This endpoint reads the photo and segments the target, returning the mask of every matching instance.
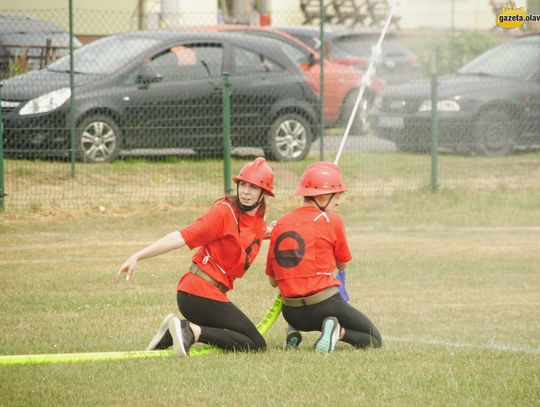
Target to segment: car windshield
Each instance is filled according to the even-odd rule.
[[[112,74],[132,59],[160,42],[160,40],[151,38],[117,37],[108,37],[91,43],[79,49],[74,52],[74,71],[83,74]],[[54,63],[48,66],[49,71],[66,72],[70,70],[70,63],[69,56],[65,56]]]
[[[359,57],[363,57],[370,56],[372,47],[377,44],[379,38],[379,34],[366,34],[358,35],[346,35],[339,37],[334,40],[334,46],[349,54]],[[382,44],[382,54],[385,56],[394,56],[408,54],[408,50],[403,46],[395,36],[387,34]]]
[[[540,48],[537,43],[531,42],[510,42],[497,47],[493,48],[482,54],[458,70],[458,74],[482,75],[498,77],[517,78],[524,78],[530,75],[538,68],[540,60]]]
[[[46,47],[47,43],[47,39],[51,41],[50,46],[67,46],[69,43],[69,34],[67,33],[32,32],[30,33],[16,33],[0,34],[0,42],[5,46],[10,46],[14,47],[23,46]],[[79,47],[82,45],[78,39],[74,38],[74,46]]]

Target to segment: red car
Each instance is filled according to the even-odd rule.
[[[352,30],[348,28],[326,27],[324,32],[325,42],[325,48],[331,54],[331,58],[334,62],[350,66],[362,70],[367,69],[373,46],[377,43],[380,35],[380,29],[364,28],[360,30]],[[418,56],[408,49],[401,41],[397,34],[392,32],[387,32],[382,45],[381,63],[377,67],[378,77],[389,87],[401,84],[422,78],[421,69]],[[304,42],[315,49],[320,49],[320,28],[315,26],[302,26],[298,27],[282,27],[281,30]]]
[[[355,102],[364,72],[342,64],[334,62],[325,58],[324,65],[324,109],[325,123],[327,127],[338,127],[346,125]],[[197,27],[196,30],[221,31],[242,31],[250,35],[274,38],[281,44],[283,51],[291,57],[306,73],[311,85],[320,97],[320,54],[315,50],[296,38],[282,31],[267,27],[238,25],[212,25],[214,26]],[[376,77],[372,77],[370,85],[365,90],[363,101],[357,113],[357,117],[351,129],[353,134],[365,134],[370,126],[367,117],[367,113],[375,97],[384,87],[381,81]]]

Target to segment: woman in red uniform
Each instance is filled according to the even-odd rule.
[[[148,346],[146,350],[163,349],[173,346],[176,353],[180,355],[187,355],[192,343],[199,342],[218,346],[228,350],[242,351],[249,350],[264,350],[267,346],[265,340],[248,317],[227,298],[226,292],[232,289],[234,280],[243,276],[259,252],[260,246],[267,233],[265,217],[265,195],[273,196],[273,171],[263,158],[260,157],[244,166],[234,181],[237,185],[237,196],[220,199],[202,216],[189,226],[171,233],[129,257],[117,272],[116,282],[124,273],[128,281],[132,276],[138,261],[165,253],[186,246],[190,249],[200,247],[193,257],[190,272],[183,275],[177,286],[177,302],[179,310],[186,319],[182,320],[172,314],[166,316],[156,334]]]
[[[363,314],[348,303],[341,297],[338,287],[340,283],[333,274],[336,269],[343,270],[352,257],[346,239],[345,229],[342,217],[331,212],[343,201],[345,191],[340,170],[334,163],[319,162],[309,166],[304,173],[294,194],[304,197],[304,205],[279,218],[272,231],[267,261],[266,272],[273,287],[278,286],[283,299],[283,316],[289,324],[287,343],[288,347],[296,347],[302,338],[298,331],[322,331],[321,335],[315,345],[315,349],[323,354],[333,351],[337,341],[341,340],[359,348],[382,346],[381,336],[374,324]]]

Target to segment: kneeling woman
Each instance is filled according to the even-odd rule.
[[[315,344],[315,351],[326,353],[333,351],[338,340],[346,342],[358,348],[377,347],[382,346],[382,338],[376,327],[365,315],[345,301],[340,294],[338,287],[340,283],[333,275],[335,269],[344,270],[347,264],[352,258],[346,239],[344,222],[341,217],[333,212],[343,200],[346,189],[343,183],[340,169],[335,164],[324,162],[313,163],[306,169],[294,194],[304,197],[303,205],[280,218],[273,229],[268,253],[266,273],[272,286],[278,286],[283,299],[282,313],[289,326],[286,342],[286,349],[295,348],[300,344],[302,337],[299,331],[321,331],[321,335]]]
[[[180,355],[187,355],[191,345],[200,342],[235,351],[265,350],[266,342],[255,326],[244,313],[229,300],[226,293],[233,288],[234,280],[243,276],[259,252],[261,242],[267,235],[265,216],[265,195],[273,196],[273,171],[263,158],[259,157],[243,167],[238,176],[233,179],[237,186],[237,195],[230,198],[225,197],[217,201],[208,211],[189,226],[171,233],[129,257],[117,272],[116,282],[124,273],[128,281],[133,274],[138,261],[187,246],[189,249],[200,248],[192,258],[192,264],[177,284],[177,301],[178,307],[185,320],[181,320],[172,313],[166,316],[156,334],[148,346],[146,350],[163,349],[173,346],[176,353]]]

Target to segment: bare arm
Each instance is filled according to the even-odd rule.
[[[175,249],[185,246],[185,242],[179,231],[175,231],[168,234],[146,247],[137,252],[128,258],[121,266],[116,275],[116,282],[117,284],[124,273],[128,282],[133,274],[138,261],[151,257],[157,256]]]
[[[347,264],[346,262],[344,263],[340,262],[336,262],[337,269],[340,270],[345,270]]]

